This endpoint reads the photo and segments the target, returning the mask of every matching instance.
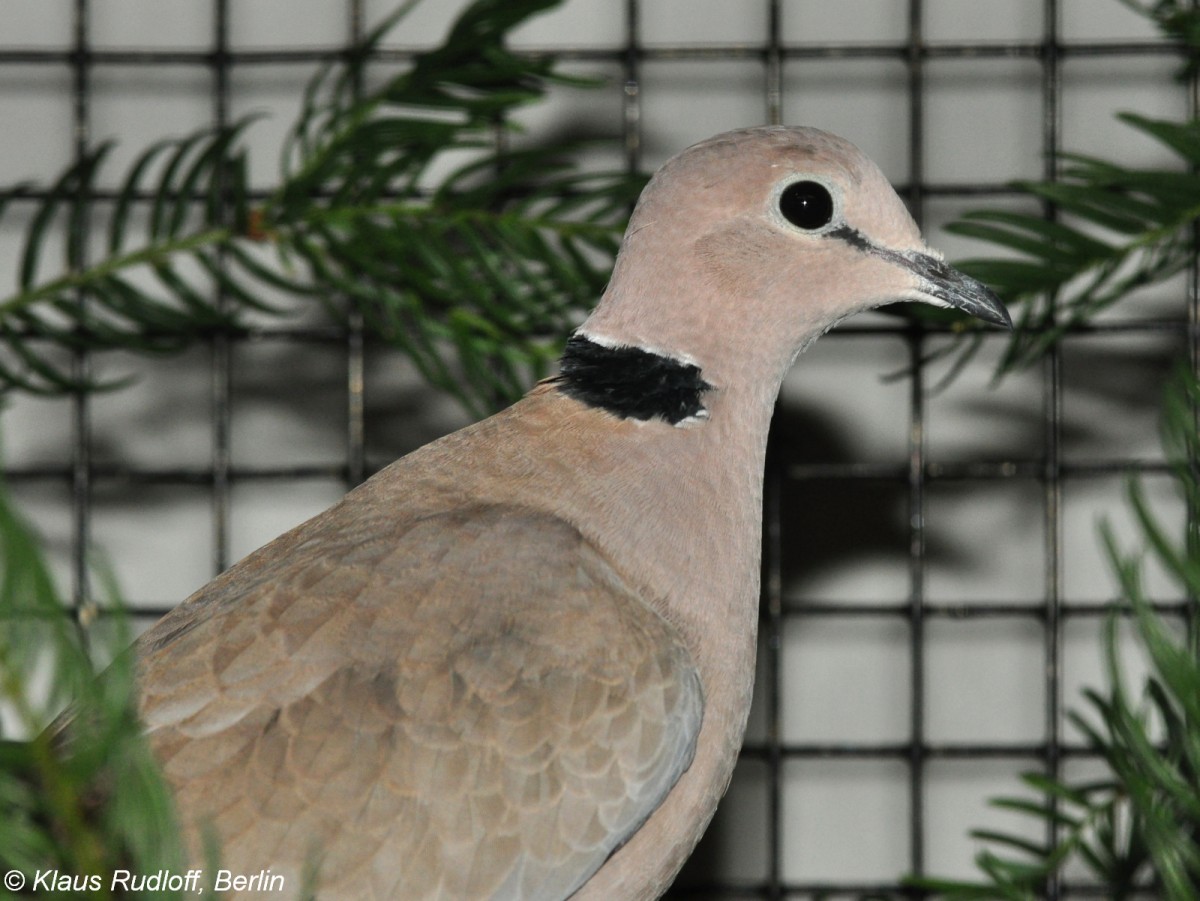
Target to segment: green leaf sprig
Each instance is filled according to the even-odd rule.
[[[1016,253],[1013,258],[978,258],[961,261],[962,269],[987,283],[1018,310],[1017,323],[1001,365],[1002,371],[1029,366],[1064,336],[1139,289],[1165,281],[1188,267],[1194,253],[1192,228],[1200,212],[1200,121],[1170,122],[1124,112],[1118,118],[1170,150],[1181,160],[1178,170],[1123,167],[1095,157],[1073,154],[1062,156],[1065,165],[1058,181],[1016,183],[1018,190],[1051,204],[1059,215],[1052,221],[1036,215],[1001,211],[974,211],[946,228],[950,232],[985,241]]]
[[[110,622],[116,626],[105,642],[92,633],[86,642],[57,592],[37,535],[13,507],[5,486],[0,483],[0,702],[15,733],[0,736],[0,871],[23,873],[31,890],[36,872],[49,870],[97,880],[86,896],[101,899],[114,897],[109,876],[119,868],[147,874],[165,868],[178,871],[184,858],[169,792],[136,717],[133,660],[130,654],[118,654],[101,679],[96,677],[101,659],[128,644],[132,637],[119,606]],[[74,715],[68,728],[56,729],[49,725],[68,702]]]
[[[644,178],[622,172],[583,175],[575,167],[578,145],[508,149],[502,135],[513,131],[512,113],[543,99],[553,86],[586,84],[558,74],[553,58],[516,54],[504,44],[509,30],[559,0],[475,0],[460,16],[441,45],[418,55],[396,75],[369,87],[379,44],[416,3],[404,4],[350,54],[323,65],[304,90],[301,111],[284,148],[280,186],[261,197],[251,188],[245,135],[255,119],[155,144],[135,158],[111,200],[98,188],[112,146],[105,144],[87,153],[34,201],[27,183],[0,194],[0,216],[18,202],[37,203],[26,233],[15,292],[0,300],[0,392],[14,389],[49,394],[99,387],[80,383],[70,359],[74,350],[173,352],[219,332],[236,333],[251,310],[279,316],[318,304],[339,323],[360,312],[370,332],[406,352],[430,383],[454,396],[477,416],[513,399],[545,372],[563,338],[602,292],[625,220]],[[87,252],[99,220],[103,222],[104,254]],[[51,236],[66,234],[64,257],[54,266]],[[446,160],[460,160],[445,176]]]
[[[1108,524],[1101,530],[1111,563],[1123,593],[1108,620],[1103,643],[1108,688],[1083,691],[1086,710],[1067,714],[1106,771],[1095,779],[1076,781],[1030,772],[1020,777],[1028,794],[996,798],[991,805],[1019,814],[1054,840],[1031,841],[1019,832],[976,830],[970,834],[983,845],[974,859],[982,879],[913,878],[910,884],[946,901],[1032,901],[1043,896],[1046,881],[1068,870],[1084,882],[1100,887],[1110,901],[1150,897],[1174,901],[1193,901],[1200,896],[1200,516],[1200,438],[1195,417],[1200,405],[1200,377],[1182,366],[1166,394],[1163,443],[1189,515],[1180,540],[1157,519],[1138,481],[1130,482],[1129,503],[1147,550],[1130,552],[1121,548]],[[1184,604],[1181,617],[1158,612],[1144,592],[1142,572],[1149,553],[1173,581]],[[1133,635],[1150,669],[1137,691],[1130,688],[1118,626],[1124,619],[1130,621]]]

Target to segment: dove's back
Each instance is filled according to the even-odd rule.
[[[675,630],[650,608],[576,528],[550,512],[473,496],[470,486],[489,466],[489,453],[466,434],[403,459],[330,510],[274,541],[213,582],[155,626],[139,643],[142,710],[155,749],[189,826],[210,824],[221,844],[222,864],[237,874],[269,868],[297,888],[307,864],[317,863],[324,898],[567,898],[649,816],[691,761],[704,705],[696,671]],[[471,468],[456,474],[455,460]]]

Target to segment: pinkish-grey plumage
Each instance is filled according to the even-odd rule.
[[[651,899],[663,892],[705,828],[729,780],[749,710],[754,664],[764,451],[773,402],[788,365],[810,341],[853,312],[901,298],[956,305],[1001,322],[1004,310],[980,285],[947,269],[922,243],[916,227],[878,169],[846,141],[809,128],[759,128],[718,136],[675,157],[651,180],[631,221],[610,287],[578,334],[592,355],[576,380],[593,378],[608,349],[638,348],[699,385],[679,417],[622,414],[623,396],[551,379],[498,415],[426,446],[391,465],[330,509],[251,555],[170,613],[139,641],[142,714],[193,840],[206,823],[221,840],[225,865],[248,873],[269,867],[297,887],[307,864],[319,860],[320,897],[334,899]],[[803,179],[830,193],[833,214],[820,228],[797,227],[778,209],[781,189]]]

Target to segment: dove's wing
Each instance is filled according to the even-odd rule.
[[[565,898],[578,888],[652,813],[690,763],[702,715],[702,690],[692,662],[674,630],[633,593],[603,557],[570,525],[550,515],[504,505],[434,513],[398,523],[359,517],[336,529],[321,519],[278,540],[288,546],[263,550],[161,621],[139,644],[144,720],[186,818],[207,817],[222,841],[222,864],[235,872],[287,874],[298,883],[306,862],[319,861],[322,898]]]

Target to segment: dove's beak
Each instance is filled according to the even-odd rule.
[[[996,294],[981,282],[955,269],[933,254],[912,250],[895,250],[873,243],[857,230],[845,225],[831,231],[830,235],[845,241],[865,253],[873,255],[910,272],[916,280],[912,294],[902,299],[923,301],[938,306],[959,309],[984,321],[1011,329],[1013,325],[1009,313]]]
[[[1013,325],[1010,315],[1000,299],[983,283],[953,268],[940,259],[930,254],[904,254],[902,264],[916,275],[920,281],[918,291],[933,303],[959,309],[984,321],[1011,329]]]

